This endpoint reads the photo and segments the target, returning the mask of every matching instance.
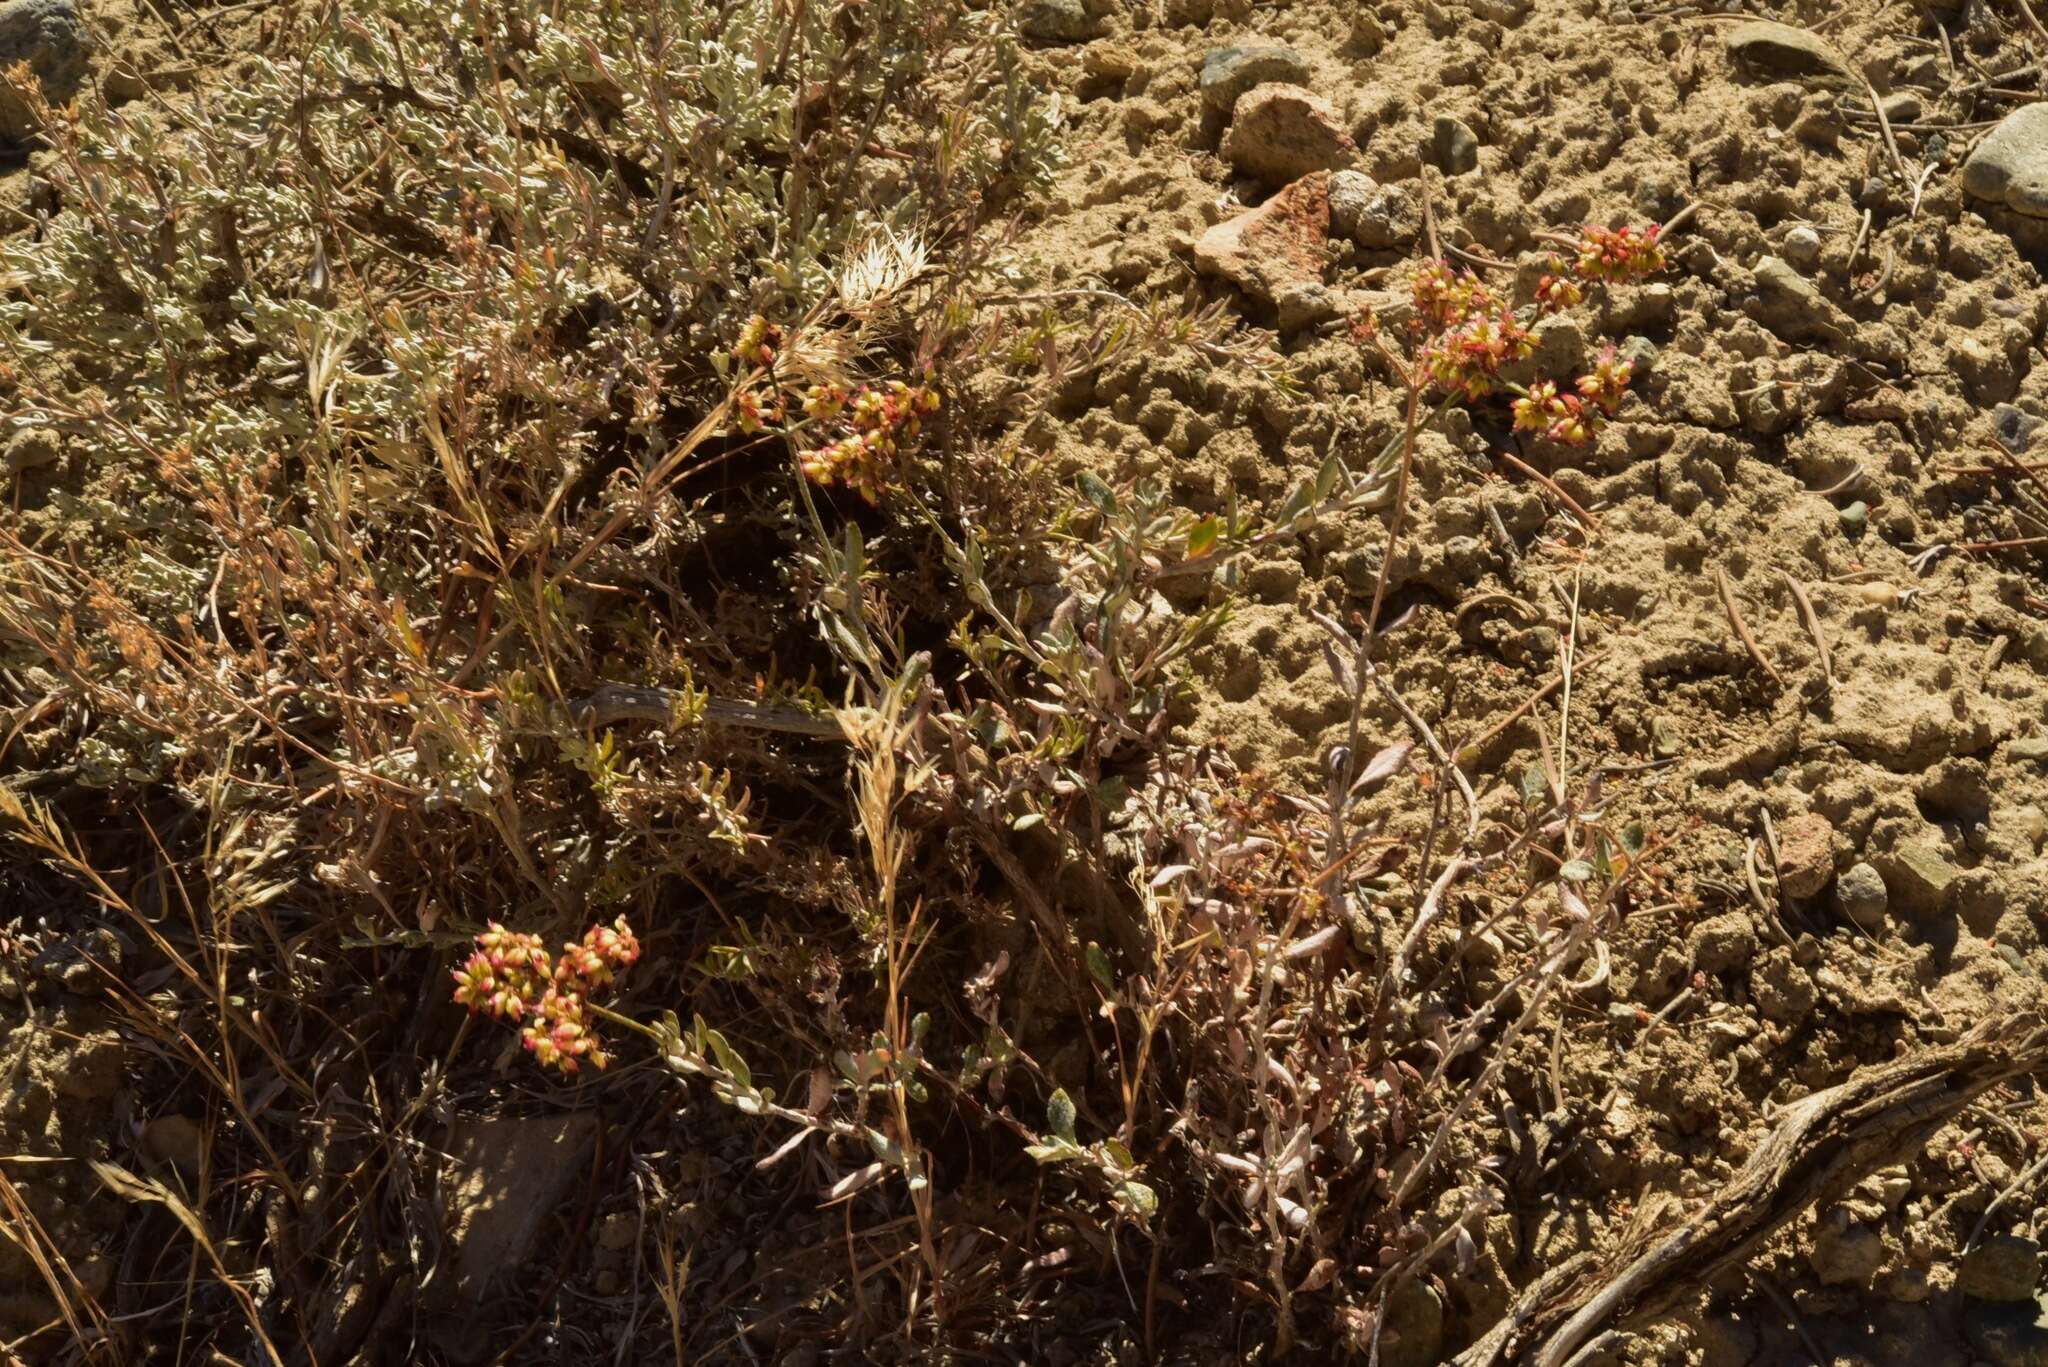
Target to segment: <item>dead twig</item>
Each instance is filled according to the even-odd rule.
[[[1780,574],[1794,598],[1799,610],[1802,620],[1814,641],[1821,666],[1826,686],[1831,692],[1836,684],[1832,666],[1830,650],[1816,612],[1809,596],[1802,585],[1787,572],[1781,570]]]

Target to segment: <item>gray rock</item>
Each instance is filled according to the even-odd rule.
[[[1962,183],[1966,193],[2028,217],[2048,218],[2048,105],[2034,104],[2021,107],[2001,121],[1968,158],[1962,170]]]
[[[2048,1367],[2048,1310],[2037,1304],[1978,1303],[1967,1306],[1962,1317],[1965,1334],[1980,1357],[1995,1367]]]
[[[1994,430],[2000,442],[2013,454],[2022,454],[2030,447],[2035,433],[2043,424],[2043,419],[2033,416],[2007,402],[1995,406],[1992,415]]]
[[[1788,231],[1783,241],[1781,249],[1786,259],[1802,269],[1811,269],[1818,259],[1822,248],[1822,242],[1819,233],[1811,227],[1802,225]]]
[[[1090,13],[1083,0],[1025,0],[1018,10],[1018,28],[1025,36],[1043,41],[1068,43],[1086,41],[1100,35],[1104,28],[1103,18]]]
[[[1844,872],[1836,882],[1834,896],[1836,907],[1845,917],[1866,930],[1875,930],[1882,927],[1887,913],[1889,898],[1885,883],[1878,871],[1869,864],[1859,862]]]
[[[2016,739],[2008,744],[2007,751],[2008,757],[2016,761],[2048,764],[2048,734]]]
[[[1272,83],[1306,84],[1311,74],[1307,60],[1293,49],[1278,44],[1250,44],[1211,50],[1205,57],[1200,73],[1199,84],[1204,109],[1213,114],[1228,115],[1240,96],[1258,85]]]
[[[1893,124],[1917,122],[1924,111],[1920,96],[1911,92],[1903,92],[1881,99],[1880,106],[1887,120]]]
[[[1807,30],[1772,21],[1758,20],[1734,25],[1725,34],[1725,45],[1732,59],[1755,75],[1769,79],[1824,78],[1850,80],[1848,67],[1830,45]]]
[[[1233,168],[1273,188],[1284,186],[1314,172],[1349,166],[1357,148],[1327,102],[1297,86],[1268,82],[1243,93],[1235,104],[1231,125],[1220,149],[1224,158]]]
[[[1861,537],[1867,528],[1869,508],[1866,502],[1857,499],[1838,512],[1838,520],[1843,533],[1852,539]]]
[[[1476,170],[1478,166],[1479,141],[1475,133],[1462,121],[1452,116],[1440,115],[1434,121],[1431,132],[1422,149],[1423,159],[1449,176],[1462,175]]]
[[[2033,1303],[2042,1268],[2042,1252],[2038,1240],[2011,1235],[1988,1238],[1963,1256],[1955,1282],[1956,1289],[1966,1296],[1981,1301],[2012,1303]]]
[[[1849,335],[1837,310],[1807,278],[1781,257],[1765,256],[1754,266],[1755,298],[1761,322],[1786,341],[1837,340]]]
[[[46,98],[55,105],[68,101],[82,86],[88,73],[88,38],[73,0],[8,0],[0,5],[0,68],[27,61]],[[0,85],[0,139],[18,143],[32,134],[38,125],[26,106],[11,90]]]
[[[1421,231],[1421,213],[1414,200],[1398,187],[1381,186],[1369,176],[1355,171],[1340,171],[1332,175],[1330,187],[1331,226],[1333,234],[1350,240],[1367,249],[1380,250],[1403,247],[1413,242]]]

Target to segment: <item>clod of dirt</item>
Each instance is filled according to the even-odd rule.
[[[1962,184],[1967,193],[2031,218],[2048,218],[2048,106],[2036,104],[2019,108],[2000,122],[1967,159],[1962,170]]]
[[[1357,148],[1328,102],[1293,84],[1267,83],[1255,87],[1237,99],[1231,125],[1220,150],[1231,167],[1269,186],[1283,186],[1313,172],[1349,167]]]
[[[443,1205],[454,1262],[430,1283],[429,1293],[439,1310],[475,1303],[494,1274],[518,1266],[532,1251],[537,1236],[588,1160],[598,1124],[595,1116],[585,1111],[555,1115],[458,1120],[449,1144],[454,1170],[444,1185]]]
[[[12,0],[0,5],[0,68],[27,61],[46,98],[56,105],[68,101],[84,82],[88,69],[88,39],[73,0]],[[0,86],[0,139],[18,143],[34,132],[36,125],[24,103],[10,90]]]
[[[1398,187],[1383,186],[1359,171],[1338,171],[1331,176],[1329,191],[1332,232],[1372,251],[1403,247],[1415,241],[1422,228],[1421,214],[1413,199]]]
[[[1753,922],[1745,912],[1733,911],[1704,920],[1694,927],[1688,938],[1688,953],[1694,968],[1709,974],[1719,974],[1748,963],[1755,956],[1759,942]]]
[[[1830,45],[1807,30],[1771,21],[1752,21],[1733,26],[1724,37],[1729,57],[1755,75],[1772,79],[1794,79],[1812,77],[1849,79],[1848,67]]]
[[[2042,1254],[2039,1242],[2030,1238],[2008,1235],[1987,1239],[1964,1256],[1956,1277],[1956,1289],[1964,1295],[1982,1301],[2019,1303],[2034,1301],[2042,1266]]]
[[[1777,871],[1781,887],[1786,894],[1803,899],[1819,894],[1834,876],[1834,828],[1827,818],[1816,812],[1807,812],[1789,819],[1778,832],[1779,858]]]
[[[1435,118],[1428,141],[1423,146],[1423,159],[1450,177],[1477,170],[1478,165],[1479,141],[1472,129],[1459,119],[1448,115]]]
[[[1018,10],[1018,30],[1027,37],[1050,42],[1082,42],[1097,36],[1104,30],[1104,20],[1089,11],[1083,0],[1028,0]]]
[[[1808,1258],[1817,1278],[1825,1285],[1867,1285],[1886,1258],[1882,1235],[1870,1226],[1856,1221],[1847,1209],[1837,1205],[1820,1218]]]
[[[197,1177],[203,1168],[204,1134],[199,1123],[190,1117],[177,1114],[168,1114],[154,1118],[145,1125],[140,1137],[140,1147],[145,1156],[155,1161],[167,1163],[187,1177]]]
[[[1759,260],[1754,269],[1759,321],[1785,341],[1840,339],[1851,330],[1832,304],[1819,291],[1814,284],[1783,258],[1767,255]]]
[[[1834,898],[1837,909],[1847,918],[1865,930],[1878,930],[1883,926],[1888,908],[1889,899],[1886,885],[1878,870],[1868,863],[1859,862],[1843,873],[1835,885]]]
[[[1213,49],[1205,55],[1200,74],[1199,85],[1204,108],[1212,114],[1228,116],[1241,95],[1257,86],[1272,83],[1306,84],[1310,77],[1310,66],[1303,56],[1289,47],[1275,44],[1249,44]]]
[[[1963,1315],[1963,1328],[1972,1346],[1983,1360],[1997,1367],[2048,1367],[2048,1309],[2039,1305],[1997,1304],[1979,1304],[1968,1306]]]
[[[2014,740],[2007,747],[2007,757],[2015,762],[2032,763],[2038,765],[2048,765],[2048,735],[2041,735]]]
[[[1277,310],[1281,331],[1291,331],[1337,315],[1338,301],[1321,282],[1330,220],[1327,173],[1320,172],[1294,182],[1260,207],[1210,227],[1194,245],[1195,265],[1204,273],[1224,278]]]

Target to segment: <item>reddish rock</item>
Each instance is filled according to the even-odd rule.
[[[1830,822],[1819,813],[1809,812],[1790,818],[1778,831],[1779,862],[1777,870],[1781,888],[1787,895],[1798,898],[1812,897],[1822,891],[1834,877],[1834,830]]]
[[[1329,229],[1328,173],[1320,172],[1296,181],[1264,204],[1209,228],[1194,244],[1195,263],[1201,272],[1231,281],[1249,295],[1275,307],[1280,312],[1283,331],[1334,316],[1338,309],[1336,297],[1322,282]]]

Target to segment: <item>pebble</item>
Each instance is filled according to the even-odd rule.
[[[1665,714],[1658,714],[1651,721],[1651,746],[1653,756],[1657,758],[1673,758],[1684,752],[1683,732],[1674,719]]]
[[[2013,454],[2023,454],[2030,447],[2035,433],[2043,424],[2043,419],[2029,414],[2009,403],[1999,403],[1991,411],[1994,431],[2002,445]]]
[[[1839,525],[1844,534],[1852,539],[1862,537],[1867,527],[1869,512],[1868,503],[1857,499],[1838,512]]]
[[[1732,59],[1763,78],[1831,77],[1848,80],[1849,72],[1841,57],[1823,40],[1805,29],[1777,22],[1757,20],[1732,26],[1725,34],[1725,45]]]
[[[1754,266],[1755,296],[1762,323],[1786,341],[1837,339],[1846,334],[1835,309],[1811,282],[1787,261],[1777,256],[1764,256]]]
[[[1816,812],[1805,812],[1788,819],[1778,832],[1779,858],[1777,869],[1781,890],[1794,898],[1810,898],[1823,890],[1834,876],[1833,853],[1834,829],[1826,817]]]
[[[1793,264],[1803,269],[1810,269],[1818,260],[1822,247],[1821,235],[1810,226],[1796,226],[1785,234],[1781,247],[1784,257]]]
[[[1859,862],[1853,865],[1837,880],[1834,891],[1835,906],[1844,916],[1865,930],[1877,930],[1884,924],[1889,902],[1887,889],[1879,872],[1868,863]]]
[[[1213,114],[1228,115],[1240,96],[1258,85],[1277,82],[1303,85],[1310,79],[1310,69],[1306,59],[1292,48],[1275,44],[1249,44],[1213,49],[1205,57],[1198,79],[1204,109]]]
[[[1450,176],[1462,175],[1476,170],[1478,166],[1479,141],[1475,133],[1462,120],[1442,114],[1435,119],[1429,136],[1423,145],[1422,154],[1425,161]]]
[[[1972,197],[1998,204],[2026,217],[2048,218],[2048,105],[2032,104],[2021,107],[2005,117],[1977,147],[1962,167],[1962,186]]]
[[[1329,103],[1297,86],[1269,82],[1252,88],[1237,99],[1230,127],[1221,147],[1222,156],[1235,169],[1271,187],[1281,187],[1313,172],[1348,167],[1357,150]]]
[[[1320,172],[1298,180],[1260,206],[1209,228],[1194,244],[1194,259],[1199,272],[1231,281],[1248,294],[1278,309],[1285,305],[1291,316],[1282,322],[1302,326],[1319,319],[1310,317],[1325,299],[1333,317],[1338,303],[1320,280],[1326,256],[1329,221],[1328,174]]]
[[[1334,172],[1330,182],[1331,231],[1370,250],[1397,248],[1413,242],[1421,231],[1421,213],[1412,198],[1399,188],[1382,186],[1360,171]]]
[[[2034,1301],[2042,1267],[2042,1250],[2037,1240],[2012,1235],[1988,1238],[1963,1256],[1955,1282],[1956,1289],[1966,1296],[1979,1301],[2019,1303]]]
[[[10,0],[0,4],[0,68],[27,61],[49,102],[60,105],[73,98],[88,75],[89,40],[73,0]],[[32,134],[38,125],[26,106],[11,90],[0,84],[0,140],[18,143]]]

